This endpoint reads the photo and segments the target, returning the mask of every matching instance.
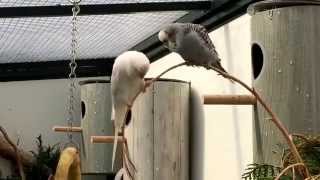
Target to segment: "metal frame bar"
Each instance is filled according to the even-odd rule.
[[[60,61],[33,62],[14,63],[10,63],[0,64],[0,82],[15,81],[33,80],[54,79],[68,78],[68,75],[70,70],[68,64],[71,63],[67,60],[62,60]],[[106,59],[96,59],[78,60],[77,62],[78,66],[76,70],[77,77],[86,77],[105,76],[109,76],[111,75],[114,59],[115,58],[108,58]]]
[[[81,11],[78,16],[91,15],[96,15],[119,14],[124,14],[144,12],[167,11],[201,11],[210,9],[212,5],[212,1],[196,1],[192,2],[184,1],[179,2],[166,2],[132,3],[108,4],[92,4],[80,5]],[[0,7],[0,18],[5,18],[40,17],[68,16],[72,16],[71,8],[74,6],[68,5],[59,5],[55,6],[32,6],[10,7]]]

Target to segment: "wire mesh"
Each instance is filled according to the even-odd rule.
[[[122,52],[129,49],[151,35],[157,32],[163,25],[174,21],[188,12],[166,12],[146,13],[111,15],[85,16],[79,17],[79,40],[78,59],[89,59],[113,57],[117,56]],[[0,63],[27,62],[66,60],[70,59],[70,46],[71,38],[70,34],[71,28],[71,17],[63,16],[65,17],[13,18],[0,18]],[[33,1],[36,2],[62,2],[57,0],[49,1]],[[22,1],[18,0],[14,2],[26,3],[31,1]],[[0,0],[3,3],[11,1]]]
[[[83,16],[79,17],[79,46],[77,59],[89,59],[115,57],[122,52],[131,48],[159,30],[163,25],[174,21],[188,13],[185,11],[177,11],[175,12],[160,12],[146,13],[128,14]],[[31,62],[46,61],[69,60],[70,45],[71,17],[62,16],[64,17],[14,18],[0,18],[0,63]],[[46,6],[63,5],[70,5],[69,0],[0,0],[0,7]],[[127,3],[158,2],[168,2],[168,0],[82,0],[80,4],[104,4]],[[201,1],[199,0],[170,0],[171,2],[192,1]]]

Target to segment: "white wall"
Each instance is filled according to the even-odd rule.
[[[230,82],[219,77],[214,72],[208,71],[202,68],[182,67],[169,73],[163,77],[180,79],[192,82],[193,91],[192,102],[192,161],[192,180],[213,180],[217,179],[230,180],[240,179],[241,174],[244,169],[246,164],[250,163],[252,159],[252,152],[251,107],[227,106],[202,106],[200,96],[203,94],[216,94],[247,93],[241,87],[233,85]],[[35,146],[34,140],[37,135],[42,134],[45,142],[52,144],[62,141],[66,141],[66,137],[64,134],[54,133],[51,129],[53,125],[66,125],[66,106],[68,91],[68,82],[65,80],[45,80],[43,81],[31,81],[0,83],[0,124],[7,129],[10,136],[15,141],[20,138],[20,146],[27,150],[32,150]],[[222,60],[222,64],[228,71],[250,84],[251,80],[250,49],[250,16],[243,16],[211,33],[215,44]],[[171,54],[152,64],[151,70],[148,74],[149,77],[156,75],[168,67],[183,60],[177,54]],[[0,170],[6,173],[5,167],[1,165],[0,159]]]
[[[68,140],[66,134],[62,133],[56,133],[51,130],[54,125],[60,125],[62,126],[67,125],[66,116],[67,118],[68,88],[69,82],[65,79],[59,79],[57,80],[23,81],[19,82],[10,82],[0,83],[0,125],[6,129],[11,139],[15,142],[19,141],[19,147],[20,147],[27,151],[34,150],[36,147],[35,139],[40,133],[45,144],[55,144],[59,142],[63,145]],[[8,175],[7,166],[1,164],[7,164],[0,159],[0,172],[2,170],[3,175]],[[78,107],[80,107],[80,93],[76,92],[78,102],[77,100]],[[75,125],[79,125],[80,118],[79,116],[75,122]],[[75,140],[79,140],[80,136],[75,134],[74,136]],[[74,113],[80,116],[80,108]],[[83,78],[79,78],[79,81],[84,80]],[[109,79],[104,77],[99,79]]]
[[[208,105],[202,106],[200,96],[204,94],[248,94],[242,87],[233,84],[219,76],[214,72],[203,69],[205,68],[187,67],[181,67],[163,76],[165,77],[185,80],[190,81],[193,88],[192,121],[191,129],[193,130],[192,143],[192,180],[213,180],[217,179],[230,180],[241,179],[241,175],[247,164],[252,162],[252,108],[248,106],[216,106]],[[250,36],[250,16],[245,15],[226,25],[214,31],[210,35],[222,60],[222,64],[229,73],[235,75],[249,84],[251,84],[251,69]],[[173,53],[152,64],[151,70],[148,74],[149,77],[155,76],[165,69],[173,65],[183,61],[179,55]]]

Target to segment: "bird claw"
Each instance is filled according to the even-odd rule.
[[[192,65],[194,64],[189,61],[184,62],[187,63],[184,65],[189,66],[194,66]]]
[[[125,140],[123,143],[123,165],[129,178],[132,180],[134,180],[135,174],[137,172],[136,168],[134,164],[130,158],[129,155],[129,151],[126,139]]]
[[[129,110],[132,108],[132,105],[128,103],[127,106]]]
[[[152,84],[151,80],[146,80],[142,89],[142,92],[145,93],[147,88]]]
[[[134,180],[135,178],[135,174],[137,171],[137,170],[133,162],[130,157],[128,143],[127,144],[127,139],[125,137],[124,129],[123,127],[123,132],[124,142],[122,143],[123,149],[122,147],[123,162],[123,166],[130,180]]]

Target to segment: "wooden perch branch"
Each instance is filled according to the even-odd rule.
[[[78,133],[82,132],[82,128],[80,127],[74,127],[70,128],[72,127],[60,126],[54,126],[52,129],[53,131],[58,132],[71,132],[69,131],[74,132],[80,132]]]
[[[187,64],[187,62],[182,62],[167,69],[154,78],[153,78],[150,80],[146,81],[145,88],[145,89],[152,85],[155,82],[159,79],[162,77],[160,76],[162,76],[168,72],[174,69]],[[131,106],[132,106],[136,99],[142,91],[141,89],[134,97],[131,102]],[[126,114],[127,115],[129,111],[129,108],[131,107],[126,107],[128,108]]]
[[[184,65],[187,65],[187,62],[183,62],[181,63],[180,63],[169,68],[164,71],[154,78],[150,80],[148,85],[150,85],[156,81],[160,78],[165,74],[172,70]]]
[[[167,69],[154,78],[153,78],[150,80],[146,82],[145,88],[148,88],[150,86],[159,79],[165,74],[174,69],[187,64],[186,62],[182,62]],[[134,102],[141,92],[140,90],[134,97],[131,103],[132,106]]]
[[[271,120],[276,126],[280,131],[286,140],[289,147],[297,162],[298,163],[302,163],[303,165],[303,160],[300,155],[295,145],[292,140],[288,131],[285,126],[284,126],[280,120],[276,115],[256,91],[252,88],[251,88],[246,84],[242,81],[235,77],[222,71],[221,70],[214,67],[211,68],[211,69],[217,72],[227,79],[231,80],[238,83],[250,92],[255,96],[257,100],[269,114],[271,116]],[[304,172],[303,170],[299,171],[306,177],[310,177],[310,174],[308,170],[305,165],[303,166]]]
[[[257,101],[257,99],[252,95],[204,95],[203,98],[203,103],[206,105],[244,105],[255,105]]]
[[[3,135],[3,136],[5,139],[10,145],[14,149],[16,162],[18,167],[19,173],[22,180],[26,180],[25,174],[23,168],[23,166],[20,154],[18,149],[16,145],[12,142],[4,128],[1,126],[0,125],[0,130]]]
[[[114,141],[114,136],[91,136],[91,143],[113,143]],[[123,143],[124,141],[124,137],[120,136],[118,136],[118,141],[119,143]]]

